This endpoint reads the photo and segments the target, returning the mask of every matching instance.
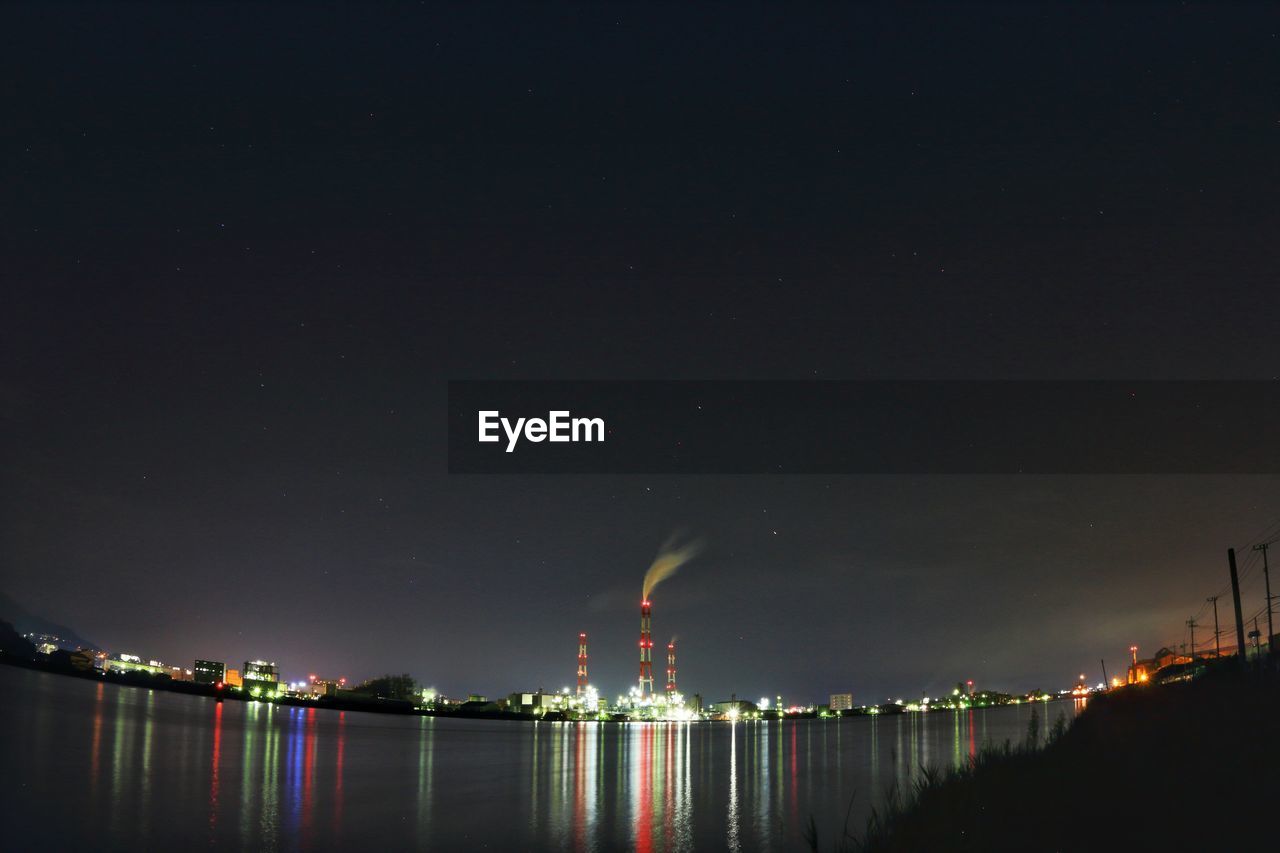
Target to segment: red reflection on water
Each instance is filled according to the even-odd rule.
[[[303,776],[302,825],[301,827],[302,843],[303,848],[309,847],[313,810],[313,796],[314,754],[316,746],[315,716],[316,708],[308,708],[306,713],[304,743]]]
[[[585,834],[586,791],[585,780],[585,727],[582,723],[575,726],[575,769],[573,783],[573,841],[575,850],[586,850]]]
[[[210,809],[209,819],[210,839],[212,844],[215,834],[218,812],[218,803],[220,787],[219,775],[220,767],[220,746],[223,710],[223,702],[215,702],[215,713],[211,762],[211,774],[209,803]]]
[[[652,778],[653,724],[641,723],[641,741],[639,775],[639,807],[636,819],[636,850],[640,853],[649,853],[653,850],[652,827]]]
[[[663,835],[664,840],[663,849],[668,850],[672,849],[672,843],[674,824],[674,769],[675,765],[674,754],[674,725],[666,723],[665,764],[664,808]]]
[[[340,830],[343,804],[343,776],[345,737],[345,712],[340,710],[338,721],[335,792],[334,801],[334,829],[335,833]]]

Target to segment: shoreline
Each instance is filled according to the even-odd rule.
[[[497,719],[515,721],[534,721],[538,719],[532,715],[518,712],[456,712],[419,708],[407,701],[375,698],[343,699],[324,697],[309,699],[290,697],[268,700],[252,697],[235,690],[219,691],[215,685],[159,678],[151,675],[126,672],[118,674],[96,670],[84,670],[44,665],[39,662],[0,653],[0,664],[12,666],[56,676],[65,676],[98,683],[106,683],[122,687],[134,687],[206,698],[214,701],[259,702],[283,706],[406,716],[454,717],[472,719]]]
[[[282,706],[405,716],[428,716],[442,718],[493,720],[513,722],[543,722],[625,724],[655,721],[593,718],[584,720],[569,718],[549,720],[534,714],[510,711],[439,710],[418,707],[405,700],[382,699],[374,697],[360,698],[321,697],[316,699],[289,697],[268,700],[251,697],[233,689],[220,691],[214,685],[168,679],[134,672],[115,673],[50,665],[0,652],[0,664],[44,673],[125,687],[141,688],[207,698],[215,701],[260,702]],[[756,722],[769,722],[787,719],[824,719],[811,712],[784,717],[772,716]],[[838,715],[844,719],[871,718],[876,715],[854,713]],[[1035,707],[1052,705],[1066,698],[1055,697]],[[713,720],[695,719],[684,722],[699,724],[717,722]],[[990,709],[1010,707],[1015,705],[991,705]],[[929,714],[941,714],[947,711],[930,711]]]
[[[1278,832],[1268,821],[1275,798],[1274,766],[1280,751],[1280,673],[1273,669],[1243,669],[1226,662],[1190,683],[1130,686],[1093,699],[1069,727],[1054,731],[1044,747],[1017,746],[986,750],[967,765],[946,773],[926,768],[923,780],[909,790],[888,791],[887,806],[873,811],[861,833],[846,827],[810,827],[810,850],[875,853],[937,849],[970,851],[1139,849],[1144,850],[1220,850],[1223,838],[1233,839],[1235,849],[1243,849],[1244,839],[1273,840]]]

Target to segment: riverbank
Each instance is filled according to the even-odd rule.
[[[889,797],[888,805],[877,810],[861,833],[819,827],[812,849],[880,853],[937,849],[974,851],[1039,850],[1193,850],[1242,849],[1246,843],[1274,841],[1280,832],[1273,810],[1280,770],[1280,681],[1275,672],[1241,672],[1225,667],[1190,683],[1126,688],[1092,699],[1073,725],[1057,734],[1042,750],[1015,745],[985,753],[970,766],[948,774],[929,773],[916,790]]]
[[[118,685],[204,697],[216,701],[267,701],[283,706],[385,714],[533,721],[535,717],[527,713],[504,711],[437,710],[417,707],[411,702],[370,696],[305,698],[285,696],[268,700],[260,700],[236,689],[219,689],[215,685],[178,680],[136,671],[106,671],[62,666],[0,652],[0,663],[50,674]]]

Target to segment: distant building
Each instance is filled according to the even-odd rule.
[[[1156,652],[1152,658],[1139,660],[1129,666],[1127,680],[1128,684],[1144,683],[1155,679],[1159,671],[1172,666],[1191,663],[1193,659],[1185,653],[1179,653],[1167,647],[1163,647]]]
[[[160,662],[154,660],[144,663],[139,656],[130,654],[121,654],[114,658],[108,658],[103,661],[103,671],[130,671],[143,672],[153,675],[169,675],[168,669]]]
[[[279,672],[277,663],[261,660],[246,661],[242,673],[242,678],[247,681],[251,680],[275,683],[279,682]]]
[[[1155,669],[1155,664],[1153,660],[1149,659],[1143,659],[1129,665],[1126,682],[1129,684],[1135,684],[1148,682]]]
[[[174,681],[192,681],[194,677],[192,670],[179,667],[172,666],[167,668],[167,672]]]
[[[458,705],[455,711],[463,714],[472,713],[496,713],[502,710],[498,704],[480,697],[474,700],[469,700]]]
[[[226,670],[225,663],[221,662],[196,659],[193,664],[194,682],[205,684],[226,683]]]
[[[55,651],[69,645],[67,641],[60,637],[46,633],[34,632],[29,632],[22,635],[27,639],[43,654],[50,654]],[[43,650],[47,647],[49,647],[48,651]],[[75,649],[80,648],[76,645]]]
[[[555,694],[546,694],[541,690],[534,692],[526,692],[510,693],[507,702],[507,707],[514,711],[532,713],[551,706]]]
[[[240,671],[233,669],[226,669],[224,682],[229,687],[243,687],[243,680]]]
[[[841,693],[839,694],[831,694],[829,698],[829,709],[834,712],[852,710],[853,706],[852,693]]]
[[[335,680],[318,678],[311,675],[307,687],[309,695],[313,698],[328,697],[333,697],[337,696],[339,690],[345,688],[345,678]]]
[[[241,676],[243,689],[256,696],[261,693],[270,693],[283,692],[288,687],[280,682],[278,666],[273,662],[257,660],[245,662],[243,671]]]
[[[715,719],[728,719],[754,712],[758,709],[755,703],[744,700],[731,699],[727,701],[717,702],[711,705],[710,714]]]

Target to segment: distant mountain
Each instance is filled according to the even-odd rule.
[[[11,623],[19,633],[34,633],[45,634],[59,637],[67,648],[79,647],[97,649],[97,644],[80,636],[70,627],[54,622],[32,613],[4,592],[0,590],[0,619]]]

